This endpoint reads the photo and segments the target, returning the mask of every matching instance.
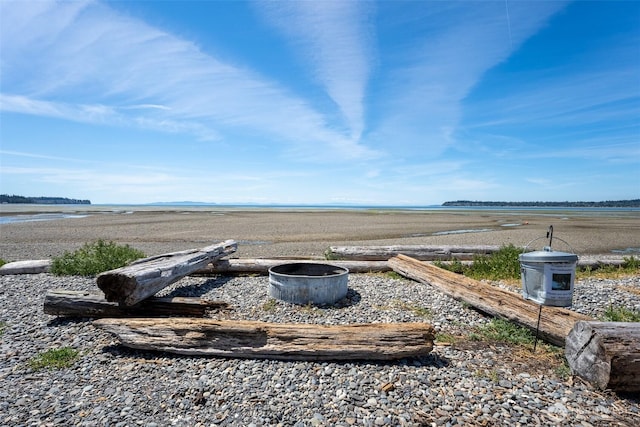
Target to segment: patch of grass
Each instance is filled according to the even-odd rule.
[[[503,319],[495,318],[488,323],[480,326],[476,328],[476,333],[482,341],[492,341],[505,343],[522,346],[526,346],[533,345],[535,338],[534,333],[528,329]]]
[[[33,370],[52,369],[59,369],[72,366],[79,357],[79,352],[71,347],[64,347],[57,349],[51,349],[41,353],[29,360],[28,364]]]
[[[462,263],[458,260],[454,260],[448,263],[440,262],[434,262],[435,265],[441,268],[473,278],[477,280],[483,279],[494,280],[520,279],[520,267],[519,256],[523,251],[512,244],[501,247],[498,251],[490,255],[475,255],[472,264],[466,265]]]
[[[73,252],[65,252],[65,254],[52,260],[51,272],[56,275],[70,275],[93,276],[103,272],[122,267],[137,259],[145,257],[144,253],[127,245],[118,245],[113,242],[106,242],[103,240],[98,240],[90,244],[86,244],[81,248]]]
[[[388,271],[384,273],[384,276],[390,279],[401,280],[406,280],[406,278],[400,274],[394,271]]]
[[[400,310],[412,312],[416,316],[427,318],[429,319],[433,317],[432,311],[427,307],[420,306],[415,304],[411,304],[400,300],[394,300],[392,303],[392,308]]]
[[[495,383],[499,383],[499,377],[497,369],[493,369],[489,370],[485,369],[479,369],[475,370],[473,374],[478,378],[486,378]]]
[[[4,334],[5,330],[7,326],[7,323],[4,321],[0,321],[0,336],[1,338]]]
[[[325,259],[328,260],[340,260],[341,258],[341,256],[333,252],[332,252],[330,248],[329,248],[325,250],[324,255]]]
[[[8,261],[4,261],[6,260],[0,258],[0,267],[6,264],[7,262]]]
[[[560,379],[564,380],[568,379],[571,375],[571,369],[568,364],[566,358],[562,357],[562,363],[561,363],[554,369],[555,373]]]
[[[640,312],[623,307],[614,307],[611,303],[605,311],[602,317],[602,321],[613,322],[640,322]]]
[[[502,343],[510,346],[509,354],[514,357],[514,360],[526,360],[531,369],[550,369],[560,378],[564,380],[570,376],[571,372],[565,357],[564,348],[560,347],[538,340],[535,352],[533,352],[533,348],[535,339],[535,333],[528,329],[502,319],[494,319],[489,323],[478,327],[468,336],[468,340],[495,343]]]
[[[520,277],[520,267],[519,256],[523,251],[511,244],[506,246],[502,246],[498,251],[490,255],[480,255],[474,256],[473,263],[464,274],[475,279],[487,279],[491,280],[512,279]]]
[[[443,332],[438,332],[435,337],[435,341],[439,343],[444,343],[455,344],[457,340],[456,336],[452,334]]]
[[[277,305],[277,303],[276,299],[272,298],[271,297],[268,301],[263,304],[262,309],[265,311],[270,312],[275,310]]]
[[[577,270],[576,275],[576,279],[579,280],[587,278],[606,278],[613,279],[633,275],[640,275],[640,258],[636,258],[634,255],[629,257],[624,257],[622,265],[616,266],[607,265],[594,269],[590,267]]]
[[[315,306],[310,301],[305,305],[299,305],[298,308],[299,311],[307,314],[312,315],[318,314],[318,311],[322,309]]]

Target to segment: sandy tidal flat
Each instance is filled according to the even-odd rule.
[[[48,258],[79,248],[85,243],[100,239],[130,245],[150,255],[204,246],[227,239],[235,239],[239,244],[237,257],[293,257],[322,256],[328,246],[421,244],[436,245],[486,244],[523,246],[535,239],[532,245],[537,250],[547,243],[545,237],[549,224],[554,226],[554,249],[582,254],[609,254],[613,251],[627,251],[631,254],[640,250],[640,211],[541,211],[456,210],[446,211],[379,210],[232,209],[228,208],[158,208],[112,209],[95,206],[2,206],[0,212],[4,221],[0,226],[0,258],[8,261]],[[34,221],[5,222],[16,218]]]

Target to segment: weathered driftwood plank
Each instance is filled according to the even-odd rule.
[[[98,287],[104,292],[107,301],[116,302],[125,305],[131,306],[153,295],[163,288],[200,269],[211,262],[235,252],[237,248],[237,243],[231,239],[217,244],[202,248],[165,254],[139,260],[127,266],[100,274],[97,278]]]
[[[305,260],[297,258],[295,259],[225,259],[219,260],[193,273],[193,275],[224,274],[232,275],[235,274],[260,274],[267,275],[269,269],[277,265],[300,262],[311,263],[327,263],[346,268],[352,273],[382,272],[391,270],[386,261],[332,261],[311,259]]]
[[[404,255],[400,255],[389,260],[389,265],[395,271],[405,276],[432,286],[457,300],[461,300],[490,315],[507,319],[513,322],[534,330],[536,329],[540,307],[537,303],[525,299],[519,294],[501,289],[411,258]],[[539,336],[543,339],[556,345],[564,346],[566,336],[577,321],[594,319],[564,308],[544,306],[541,311]]]
[[[623,255],[616,255],[603,254],[599,255],[580,255],[577,264],[577,268],[586,268],[597,269],[608,266],[613,266],[618,267],[624,265],[626,261],[625,260]]]
[[[567,338],[565,352],[566,358],[573,373],[585,379],[600,389],[611,389],[616,391],[635,392],[640,391],[640,322],[588,322],[582,321],[576,323]]]
[[[620,255],[580,255],[576,266],[580,269],[584,269],[589,268],[595,270],[605,267],[619,267],[625,264],[624,256]],[[462,265],[470,265],[474,262],[470,260],[459,261]],[[442,260],[444,264],[450,263],[452,261]]]
[[[421,245],[392,245],[388,246],[331,246],[326,253],[327,257],[332,259],[349,260],[354,260],[385,261],[399,254],[403,254],[419,260],[448,260],[452,259],[465,260],[472,260],[474,255],[483,254],[489,254],[498,251],[500,247],[491,245],[461,246],[443,246]]]
[[[428,354],[433,348],[434,330],[431,325],[424,323],[363,324],[345,325],[282,324],[251,321],[236,321],[205,319],[174,318],[170,319],[100,319],[92,323],[116,335],[125,346],[138,349],[161,351],[187,355],[199,355],[241,358],[259,358],[289,360],[390,360]]]
[[[45,295],[44,308],[44,313],[52,315],[74,317],[142,317],[165,316],[179,316],[202,317],[212,310],[226,309],[230,306],[226,302],[218,301],[210,301],[189,297],[167,297],[163,298],[151,297],[133,306],[122,306],[117,303],[107,301],[102,294],[83,291],[51,290]]]
[[[0,267],[0,275],[30,274],[46,273],[50,271],[51,264],[51,260],[45,259],[43,260],[32,260],[16,261],[7,263]]]

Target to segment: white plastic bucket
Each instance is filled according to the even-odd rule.
[[[519,256],[521,267],[521,274],[523,290],[523,297],[537,302],[542,305],[568,307],[572,305],[576,266],[578,258],[576,254],[552,251],[549,246],[542,251],[524,253]]]

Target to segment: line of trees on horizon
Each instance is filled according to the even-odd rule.
[[[61,197],[28,197],[16,195],[12,195],[2,194],[0,197],[0,203],[5,204],[91,204],[90,200],[84,200]]]
[[[634,207],[640,207],[640,199],[633,199],[629,200],[605,201],[594,202],[581,201],[573,202],[568,201],[558,202],[545,202],[541,201],[529,202],[516,202],[494,201],[471,201],[467,200],[449,201],[442,204],[442,206],[457,207],[497,207],[501,206],[510,207],[621,207],[625,208]]]

